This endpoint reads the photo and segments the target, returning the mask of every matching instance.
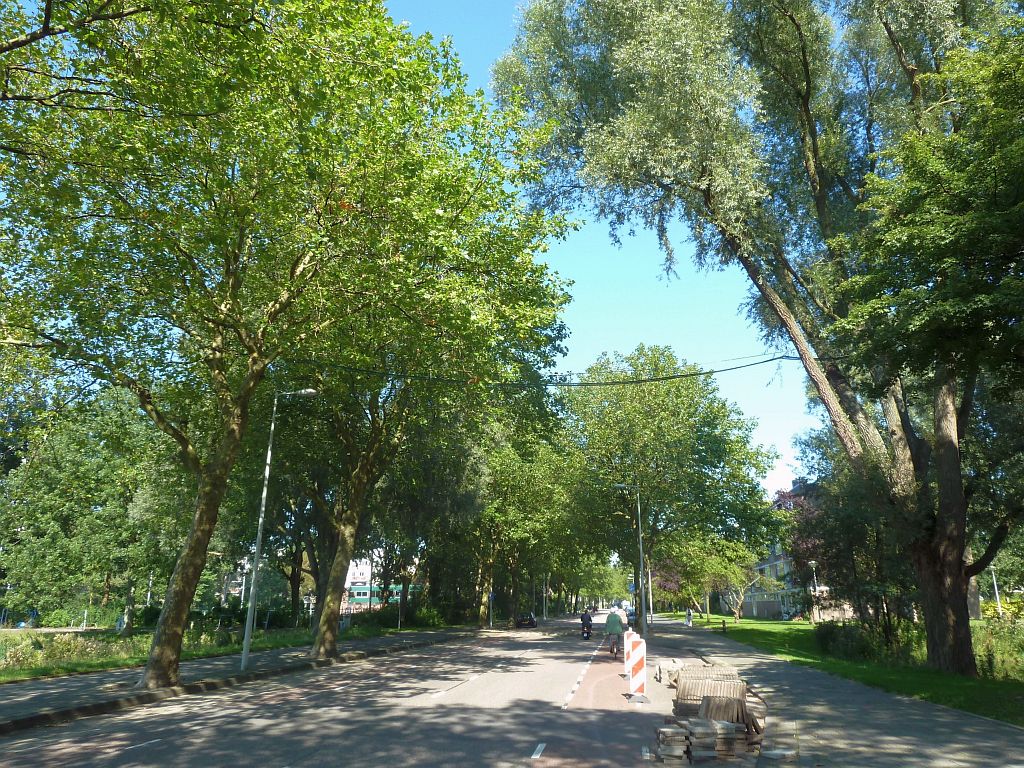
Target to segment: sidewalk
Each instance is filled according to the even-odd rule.
[[[240,672],[240,654],[183,661],[180,665],[181,686],[151,691],[136,691],[132,689],[140,677],[143,668],[126,668],[0,684],[0,736],[23,729],[126,709],[181,695],[193,694],[327,665],[388,654],[474,636],[475,630],[451,629],[410,632],[376,638],[338,642],[339,656],[334,662],[310,660],[308,646],[252,652],[249,658],[249,670]]]
[[[649,639],[649,653],[670,657],[674,651],[692,649],[714,663],[733,665],[769,706],[765,748],[796,749],[799,755],[797,765],[854,768],[919,768],[1024,768],[1024,729],[935,704],[892,694],[779,659],[729,639],[727,635],[696,626],[687,628],[677,621],[655,620],[653,637]]]

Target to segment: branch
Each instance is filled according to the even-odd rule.
[[[961,401],[957,411],[957,430],[958,440],[962,442],[964,440],[967,426],[974,404],[975,391],[977,383],[978,371],[978,367],[976,362],[974,362],[964,380],[963,387],[963,393]]]
[[[965,576],[970,577],[977,576],[989,566],[998,552],[1002,547],[1011,531],[1018,522],[1024,518],[1024,504],[1021,504],[1010,510],[996,528],[985,551],[979,559],[970,564],[965,566]]]
[[[97,11],[65,26],[50,27],[51,0],[47,0],[42,26],[33,31],[0,44],[0,54],[8,53],[50,37],[63,35],[101,21],[110,21],[126,18],[151,11],[149,5],[108,14],[100,12],[109,5],[109,0],[101,4]]]
[[[911,62],[904,47],[898,38],[890,23],[883,18],[881,9],[879,8],[878,17],[888,38],[899,63],[908,79],[911,90],[911,103],[920,112],[922,101],[922,88],[920,82],[918,67]]]

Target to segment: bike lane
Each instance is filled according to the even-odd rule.
[[[649,703],[640,704],[630,701],[622,651],[615,659],[609,652],[607,641],[596,633],[591,656],[563,707],[573,727],[545,744],[543,753],[530,762],[539,767],[577,765],[581,760],[591,765],[641,765],[646,761],[648,752],[656,745],[655,730],[672,710],[671,690],[653,681],[656,662],[648,656],[646,693]]]

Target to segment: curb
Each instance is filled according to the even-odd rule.
[[[230,677],[202,680],[171,687],[142,692],[68,708],[47,709],[28,715],[0,722],[0,736],[45,725],[53,725],[85,717],[122,711],[181,696],[200,694],[271,678],[374,657],[391,655],[413,649],[426,647],[474,636],[474,633],[464,633],[445,638],[415,641],[387,647],[367,650],[347,651],[332,659],[318,659],[305,662],[291,663],[270,669],[234,675]]]

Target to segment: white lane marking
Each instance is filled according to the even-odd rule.
[[[158,738],[139,744],[130,746],[125,748],[121,751],[128,751],[134,749],[143,747],[162,741],[162,738]]]
[[[563,710],[567,709],[571,700],[580,687],[587,673],[591,664],[599,651],[604,646],[600,645],[592,652],[590,659],[584,664],[583,669],[570,691],[567,695],[561,708]]]
[[[538,759],[542,754],[545,748],[546,744],[542,742],[538,744],[538,745],[533,754],[531,759]]]
[[[651,760],[649,747],[645,744],[641,749],[641,759],[645,761]]]

